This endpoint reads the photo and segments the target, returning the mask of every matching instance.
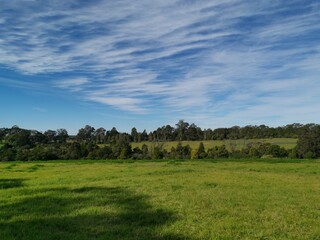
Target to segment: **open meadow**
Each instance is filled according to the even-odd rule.
[[[297,138],[267,138],[263,139],[248,139],[226,140],[217,140],[195,141],[181,141],[182,146],[189,145],[193,149],[197,149],[202,141],[204,145],[205,149],[214,148],[212,147],[218,146],[225,145],[228,150],[234,149],[239,150],[246,148],[248,144],[261,143],[269,143],[283,147],[286,149],[291,149],[295,147],[297,143]],[[150,148],[154,146],[161,146],[168,151],[170,151],[172,147],[176,147],[179,141],[156,142],[151,142],[145,141],[147,142],[131,143],[132,147],[137,147],[141,148],[144,143]]]
[[[320,160],[231,159],[227,160],[199,161],[68,161],[0,163],[0,240],[27,239],[141,239],[172,240],[187,239],[320,239]]]

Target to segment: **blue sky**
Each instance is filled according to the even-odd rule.
[[[301,1],[266,0],[256,1],[218,0],[163,0],[159,1],[141,0],[93,0],[89,1],[79,0],[9,0],[0,0],[0,127],[9,127],[13,125],[40,130],[66,128],[71,134],[87,124],[108,129],[114,126],[123,131],[129,131],[134,126],[141,130],[151,130],[166,124],[175,124],[180,118],[205,128],[209,128],[266,124],[270,126],[278,126],[296,122],[302,123],[319,122],[320,116],[320,6],[319,0]]]

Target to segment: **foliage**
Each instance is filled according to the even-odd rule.
[[[206,158],[207,156],[207,154],[204,147],[204,145],[202,142],[200,143],[195,155],[195,158],[200,159]]]
[[[303,131],[300,135],[297,144],[297,153],[299,157],[304,158],[313,158],[320,157],[320,125],[310,124],[304,127]]]
[[[69,136],[65,129],[52,130],[48,130],[43,133],[35,130],[20,129],[19,127],[15,126],[10,129],[0,128],[0,135],[2,139],[2,146],[0,149],[0,161],[11,161],[18,160],[22,161],[35,160],[81,159],[166,159],[170,158],[177,159],[192,159],[240,157],[244,157],[259,158],[267,156],[277,158],[294,157],[305,158],[316,158],[320,157],[320,125],[312,124],[303,125],[303,131],[300,133],[297,147],[293,149],[288,149],[278,146],[276,142],[273,144],[262,139],[262,141],[240,140],[235,140],[221,141],[220,145],[208,147],[207,142],[180,141],[173,145],[169,152],[164,142],[153,142],[151,146],[149,141],[132,147],[132,141],[139,140],[147,138],[152,139],[156,139],[161,136],[168,140],[177,138],[182,139],[197,139],[202,133],[200,128],[193,124],[189,124],[181,120],[177,125],[177,128],[173,128],[168,125],[164,127],[166,132],[163,136],[160,132],[156,132],[155,136],[152,134],[148,136],[145,131],[141,135],[134,127],[130,134],[124,133],[120,133],[114,128],[107,132],[104,128],[96,129],[88,125],[80,129],[76,137]],[[236,138],[236,133],[242,133],[241,128],[232,128],[233,138]],[[288,129],[300,129],[300,125]],[[241,148],[238,146],[236,141],[241,142]],[[268,129],[265,125],[262,129]],[[171,137],[166,135],[170,133]],[[110,144],[106,144],[109,140]],[[198,142],[198,146],[194,145]]]
[[[210,158],[214,159],[217,158],[226,158],[230,155],[229,154],[228,150],[227,150],[225,145],[221,145],[223,146],[217,146],[213,148],[208,149],[207,155],[209,159]]]

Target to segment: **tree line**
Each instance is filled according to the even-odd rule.
[[[207,129],[203,130],[195,125],[180,120],[174,128],[168,125],[148,133],[146,131],[138,132],[134,127],[130,133],[124,133],[118,132],[115,127],[108,131],[103,128],[96,129],[88,125],[80,129],[76,136],[70,136],[66,129],[50,130],[43,132],[35,130],[22,129],[17,126],[10,128],[0,128],[0,160],[5,161],[22,160],[20,161],[35,160],[78,159],[191,159],[241,157],[269,157],[312,158],[316,158],[320,157],[320,125],[314,124],[293,124],[275,128],[270,128],[264,125],[226,128],[221,128],[213,130]],[[182,145],[180,141],[189,140],[209,140],[269,138],[272,137],[298,137],[297,147],[287,150],[279,146],[265,143],[251,143],[240,150],[233,148],[227,149],[226,145],[205,149],[203,143],[200,143],[197,149],[193,149],[188,145]],[[163,148],[163,142],[168,141],[179,141],[178,146],[172,147],[169,151]],[[150,145],[143,144],[141,148],[136,147],[132,149],[131,142],[148,141],[154,143]]]
[[[110,143],[117,141],[121,138],[131,142],[141,142],[145,141],[154,142],[181,141],[204,141],[208,140],[247,139],[279,138],[296,138],[307,128],[311,127],[316,124],[308,124],[304,125],[299,123],[289,124],[285,126],[275,127],[269,127],[265,125],[255,126],[250,125],[242,127],[236,126],[228,128],[218,128],[213,130],[209,128],[207,129],[202,129],[195,124],[194,123],[190,124],[181,119],[175,126],[167,125],[160,127],[153,131],[148,132],[144,130],[140,133],[134,126],[130,133],[126,133],[120,132],[114,127],[110,130],[101,127],[96,129],[90,125],[86,125],[85,127],[80,129],[75,137],[77,140],[84,141],[92,141],[98,144],[106,143]]]

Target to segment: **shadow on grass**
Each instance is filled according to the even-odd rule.
[[[90,239],[149,239],[162,240],[167,239],[176,240],[189,238],[173,234],[160,234],[160,229],[173,223],[176,219],[175,215],[172,212],[152,207],[147,201],[148,196],[136,194],[126,188],[84,187],[83,188],[71,189],[64,188],[54,189],[47,189],[42,191],[30,192],[30,196],[19,202],[0,206],[0,234],[2,240],[9,239]]]
[[[21,187],[23,186],[23,179],[0,179],[0,189],[7,189]]]

